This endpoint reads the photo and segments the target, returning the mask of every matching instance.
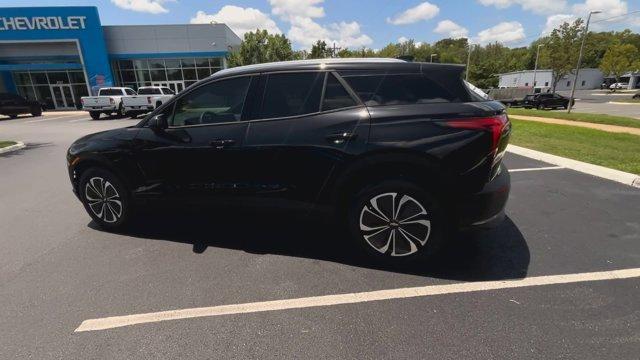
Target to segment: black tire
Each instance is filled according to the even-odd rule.
[[[347,212],[347,223],[351,237],[356,247],[369,256],[371,260],[382,263],[393,264],[401,264],[413,262],[417,260],[427,260],[437,253],[448,231],[449,226],[445,220],[444,212],[436,199],[422,188],[407,180],[385,180],[374,185],[370,185],[358,192],[352,201]],[[386,217],[392,200],[396,210],[395,219],[388,221],[379,216],[374,216],[376,211]],[[394,244],[393,235],[397,236]],[[378,210],[373,204],[378,204]],[[407,234],[415,236],[410,238]]]
[[[11,117],[9,118],[12,119],[16,119],[18,116],[18,114],[11,114],[7,116]]]
[[[100,117],[101,113],[99,112],[95,112],[91,111],[93,112],[89,112],[90,116],[93,120],[98,120]]]
[[[544,108],[545,107],[541,104],[538,104],[536,108],[539,110],[543,110]]]
[[[37,117],[41,116],[42,114],[42,107],[40,106],[34,106],[32,109],[31,114],[32,116]]]
[[[158,101],[156,103],[155,109],[156,107],[156,109],[162,105],[162,102]]]
[[[94,168],[85,170],[80,178],[78,191],[82,202],[86,210],[96,224],[106,230],[121,230],[126,226],[133,214],[133,207],[129,191],[121,180],[111,172],[101,168]]]

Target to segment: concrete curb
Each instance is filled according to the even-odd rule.
[[[509,152],[537,160],[560,166],[587,174],[617,182],[637,188],[640,188],[640,176],[633,174],[620,171],[571,159],[549,154],[542,152],[521,147],[509,144],[507,148]]]
[[[16,144],[7,147],[1,148],[0,149],[0,154],[3,154],[19,150],[24,148],[27,146],[22,142],[16,142]]]

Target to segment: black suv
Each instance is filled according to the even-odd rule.
[[[569,99],[561,95],[557,94],[549,93],[544,94],[528,95],[524,97],[523,103],[523,107],[529,109],[531,108],[544,109],[548,108],[553,109],[557,109],[559,108],[568,109]],[[572,104],[572,107],[575,103],[575,100]]]
[[[8,116],[11,118],[16,118],[20,114],[29,113],[35,116],[40,116],[42,113],[42,106],[38,101],[28,100],[18,95],[9,93],[0,93],[0,115]]]
[[[303,204],[316,209],[331,209],[348,228],[356,244],[379,259],[413,258],[433,253],[450,228],[493,224],[501,221],[510,188],[509,173],[501,164],[511,129],[503,104],[488,101],[472,91],[461,78],[464,67],[377,59],[328,59],[254,65],[223,70],[193,85],[159,108],[135,126],[93,134],[77,140],[67,152],[68,168],[74,191],[96,223],[107,229],[121,228],[139,210],[152,199],[198,201],[214,204],[231,203],[245,207],[260,203],[279,208]]]

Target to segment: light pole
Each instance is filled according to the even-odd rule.
[[[468,46],[468,51],[467,64],[466,68],[465,81],[469,81],[470,62],[472,48],[472,44],[469,43]]]
[[[537,52],[534,69],[533,80],[533,93],[535,94],[536,81],[538,64],[540,49],[543,45],[544,44],[539,44],[537,48]]]
[[[430,58],[430,62],[433,63],[433,57],[439,55],[437,54],[433,53],[435,54],[431,54]]]
[[[595,14],[601,13],[601,11],[591,11],[588,16],[584,32],[582,39],[579,55],[577,66],[575,70],[575,74],[568,106],[567,114],[571,112],[573,105],[576,84],[578,80],[578,76],[582,58],[583,54],[583,50],[588,31],[590,20],[592,15]]]

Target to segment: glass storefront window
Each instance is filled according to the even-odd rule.
[[[196,58],[196,66],[200,68],[201,67],[209,67],[209,59],[207,58]]]
[[[222,66],[222,58],[211,58],[210,60],[209,58],[210,66],[213,67],[217,67],[221,68]]]
[[[203,68],[205,69],[198,68],[197,71],[198,79],[201,80],[207,78],[210,74],[210,70],[207,68]]]
[[[141,60],[134,60],[134,63],[135,69],[148,69],[149,67],[147,60],[143,59]]]
[[[138,82],[146,82],[151,81],[151,76],[148,70],[137,70],[136,73]]]
[[[136,82],[136,76],[134,71],[128,70],[123,70],[122,72],[121,70],[122,82],[126,83],[129,82]]]
[[[151,70],[151,80],[154,81],[167,81],[166,75],[166,71],[164,70]]]
[[[48,75],[50,84],[56,84],[60,83],[64,84],[68,84],[69,82],[68,74],[65,72],[49,72]]]
[[[167,73],[168,80],[173,81],[179,81],[183,80],[182,74],[182,70],[180,69],[169,69],[168,68]]]
[[[196,70],[194,69],[183,69],[183,72],[184,80],[197,80],[196,74]]]
[[[35,72],[31,73],[31,76],[34,84],[39,85],[37,84],[44,85],[45,85],[49,83],[48,81],[47,74],[44,72]]]
[[[17,86],[18,93],[22,96],[29,100],[36,100],[35,90],[34,90],[32,86]]]
[[[183,68],[186,67],[195,67],[195,62],[193,58],[190,58],[186,59],[181,59],[181,63]]]
[[[34,88],[40,102],[45,104],[46,108],[49,109],[55,109],[55,104],[54,104],[50,88],[47,84],[47,86],[35,86]]]
[[[164,60],[160,59],[153,59],[149,60],[149,67],[152,69],[165,69],[165,67]]]
[[[79,71],[71,71],[69,72],[70,82],[73,84],[83,84],[86,88],[84,73]]]
[[[178,70],[181,66],[180,60],[178,59],[167,59],[169,60],[165,60],[166,68],[170,69],[171,68],[178,68]]]
[[[88,93],[86,85],[73,85],[72,88],[73,90],[74,100],[76,107],[76,108],[80,109],[81,107],[81,97],[86,96],[88,96]]]
[[[29,73],[19,72],[21,73],[14,73],[14,80],[16,85],[31,85],[31,79]]]
[[[117,63],[119,63],[119,68],[123,70],[130,70],[134,69],[133,61],[129,60],[121,60]]]

